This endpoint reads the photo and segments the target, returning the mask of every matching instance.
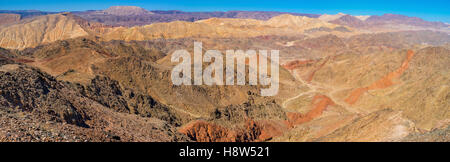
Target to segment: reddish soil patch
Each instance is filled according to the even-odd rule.
[[[330,105],[335,105],[335,103],[328,97],[324,95],[315,95],[312,101],[312,105],[314,105],[314,107],[312,110],[305,114],[296,113],[292,112],[288,112],[287,114],[289,126],[292,127],[303,123],[308,122],[320,116],[326,108]]]
[[[349,97],[345,99],[345,103],[346,102],[350,104],[353,104],[357,102],[360,96],[369,90],[379,89],[383,89],[391,86],[394,84],[392,80],[402,75],[405,70],[409,67],[409,63],[414,55],[414,53],[412,50],[408,50],[406,59],[405,59],[400,67],[396,70],[387,74],[387,75],[383,77],[377,81],[366,87],[358,88],[354,90],[351,92]]]
[[[350,96],[345,99],[345,103],[346,102],[350,104],[352,104],[356,103],[356,102],[362,94],[363,94],[368,91],[368,88],[366,87],[362,87],[364,88],[358,88],[354,90],[350,93]]]
[[[313,60],[294,60],[296,61],[291,61],[281,66],[288,70],[292,70],[306,64],[316,62]]]

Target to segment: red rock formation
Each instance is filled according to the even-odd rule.
[[[236,133],[220,126],[215,124],[209,123],[205,121],[203,121],[199,120],[189,124],[183,128],[179,130],[179,132],[185,134],[193,140],[199,142],[235,142]]]
[[[288,121],[263,120],[255,121],[250,119],[246,121],[244,128],[238,128],[235,130],[231,130],[209,122],[199,120],[191,123],[183,127],[179,132],[185,134],[193,140],[199,142],[246,142],[267,141],[273,137],[280,136],[289,129],[295,126],[303,123],[308,122],[320,116],[325,109],[330,105],[336,104],[328,97],[324,95],[317,95],[313,98],[312,105],[314,106],[312,110],[305,114],[296,113],[290,112],[287,113]]]

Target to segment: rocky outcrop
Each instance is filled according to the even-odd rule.
[[[184,141],[188,140],[185,136],[175,133],[173,127],[165,122],[154,118],[144,118],[134,115],[114,111],[90,98],[102,99],[105,96],[93,96],[87,97],[80,93],[77,87],[73,84],[59,81],[49,75],[38,70],[24,65],[14,64],[5,64],[0,67],[0,116],[1,120],[0,141]],[[111,91],[105,90],[100,94],[107,96],[112,96],[115,94],[105,94]]]
[[[74,124],[78,126],[88,127],[85,122],[89,118],[84,111],[78,107],[65,96],[64,93],[70,91],[70,90],[50,76],[44,73],[15,64],[2,65],[1,83],[0,87],[1,91],[0,101],[1,105],[4,109],[9,108],[17,108],[21,110],[30,112],[37,111],[44,114],[48,114],[53,120],[61,122],[63,121],[70,124]]]
[[[167,106],[160,103],[148,95],[144,95],[139,93],[134,92],[129,89],[122,88],[117,81],[104,77],[97,76],[91,80],[91,84],[85,87],[81,87],[81,93],[107,107],[113,109],[118,112],[137,114],[144,117],[151,117],[163,120],[167,122],[176,126],[180,126],[187,119],[183,119],[174,112]]]

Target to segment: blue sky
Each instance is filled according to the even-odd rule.
[[[0,0],[0,10],[20,10],[31,9],[47,11],[70,11],[99,10],[104,9],[114,5],[128,5],[139,6],[149,10],[172,10],[195,11],[220,11],[239,10],[262,11],[279,11],[324,14],[322,13],[335,14],[340,12],[355,15],[380,15],[386,13],[402,14],[410,16],[414,16],[422,18],[426,20],[437,21],[450,22],[450,0],[428,0],[424,1],[410,0],[374,0],[370,1],[360,0],[310,0],[306,1],[300,0],[273,0],[269,1],[265,0],[173,0],[143,0],[139,1],[125,0],[80,0],[76,1],[64,0]]]

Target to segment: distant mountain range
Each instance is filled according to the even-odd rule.
[[[187,12],[175,10],[164,11],[158,10],[149,11],[143,8],[132,6],[113,6],[105,10],[74,11],[72,13],[90,21],[94,21],[114,26],[127,26],[146,25],[159,22],[184,21],[189,21],[191,22],[214,17],[221,18],[235,18],[250,19],[267,20],[275,16],[283,14],[290,14],[296,16],[304,16],[312,18],[319,18],[324,21],[330,21],[338,24],[354,26],[383,25],[390,23],[402,23],[410,25],[429,27],[448,27],[448,24],[441,22],[431,22],[415,17],[410,17],[402,15],[389,14],[385,14],[381,16],[368,16],[354,16],[341,13],[334,15],[326,15],[286,12],[264,11],[232,11],[222,12],[218,11],[210,12]],[[57,12],[49,12],[34,10],[0,10],[0,13],[4,13],[19,14],[22,19],[36,16],[59,13]]]
[[[149,11],[139,7],[129,6],[114,6],[105,10],[57,13],[30,10],[24,11],[0,11],[1,24],[0,31],[0,46],[8,48],[16,48],[21,49],[55,41],[89,35],[103,38],[107,40],[146,40],[160,38],[205,37],[251,37],[267,35],[306,35],[313,37],[329,34],[345,37],[363,33],[420,30],[429,30],[450,33],[449,25],[441,22],[430,22],[418,18],[399,15],[387,14],[380,16],[354,16],[341,13],[334,15],[322,15],[278,12],[250,11],[204,12],[158,11]]]
[[[347,35],[353,33],[348,30],[339,30],[342,26],[322,21],[318,19],[301,16],[295,16],[286,14],[273,17],[269,20],[243,19],[215,18],[211,18],[192,22],[180,21],[176,21],[165,23],[156,23],[148,25],[132,27],[115,27],[109,26],[96,22],[88,21],[76,15],[69,13],[61,13],[29,18],[19,22],[8,25],[4,25],[0,30],[0,47],[20,49],[37,46],[41,44],[72,38],[84,36],[95,36],[100,37],[106,40],[124,40],[128,41],[135,40],[146,40],[162,38],[204,37],[220,38],[225,37],[251,37],[267,35],[299,35],[307,33],[308,35],[315,36],[332,33],[338,35]],[[318,28],[327,29],[327,31],[313,30]]]

